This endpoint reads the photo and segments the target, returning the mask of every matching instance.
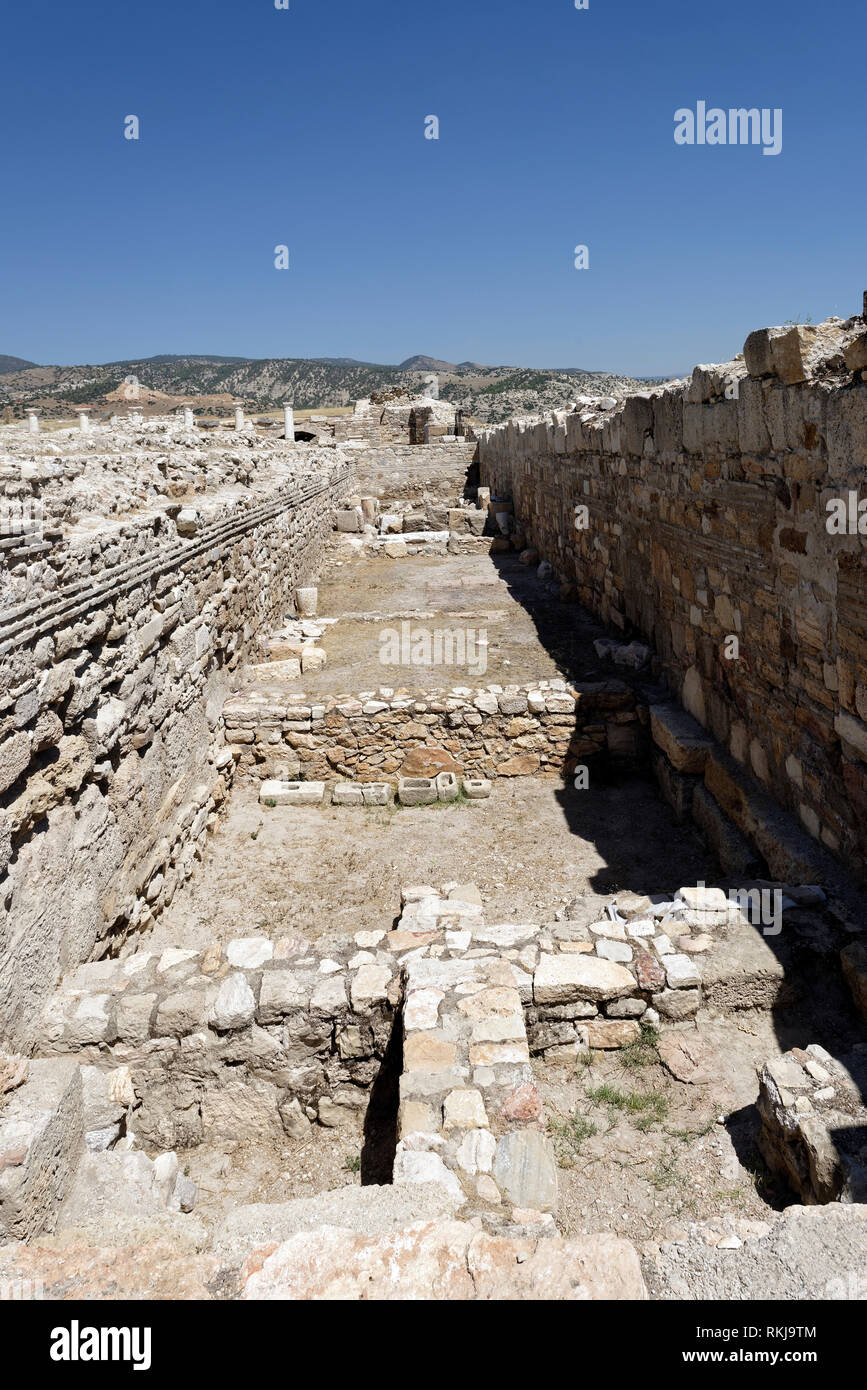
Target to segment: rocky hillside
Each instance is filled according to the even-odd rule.
[[[463,408],[471,418],[495,422],[516,414],[566,406],[578,395],[621,395],[641,384],[627,377],[580,370],[537,370],[519,367],[488,367],[469,362],[453,364],[427,357],[414,357],[397,366],[357,362],[347,359],[249,359],[206,356],[163,356],[98,365],[62,366],[26,366],[0,372],[0,409],[19,417],[26,406],[34,406],[47,415],[67,414],[74,404],[109,410],[125,399],[125,382],[134,377],[144,403],[170,405],[173,398],[195,400],[201,410],[221,413],[233,398],[241,399],[249,409],[266,410],[291,402],[297,409],[346,406],[373,393],[398,389],[420,394],[433,373],[437,373],[440,395]],[[0,358],[13,364],[21,359]]]

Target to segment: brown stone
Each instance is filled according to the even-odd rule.
[[[582,1025],[586,1030],[588,1044],[591,1048],[602,1049],[619,1049],[636,1041],[640,1036],[639,1024],[633,1020],[597,1020]]]
[[[433,746],[424,746],[410,749],[405,758],[401,769],[403,777],[435,777],[441,772],[453,772],[460,775],[463,766],[444,748]]]
[[[659,990],[665,985],[665,972],[658,960],[647,951],[636,949],[633,956],[633,966],[639,988],[646,991],[654,991]]]
[[[451,1066],[455,1062],[456,1050],[454,1044],[445,1039],[440,1031],[412,1033],[405,1041],[404,1050],[404,1067],[406,1071],[434,1071]]]
[[[668,1071],[677,1079],[685,1083],[698,1084],[712,1081],[715,1075],[712,1050],[698,1032],[674,1032],[663,1034],[658,1041],[657,1048],[661,1061]]]
[[[506,777],[531,776],[539,770],[540,765],[540,758],[535,755],[526,754],[513,757],[496,766],[496,775]]]

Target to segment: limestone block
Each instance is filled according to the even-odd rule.
[[[393,788],[386,782],[374,782],[361,784],[364,804],[371,806],[383,806],[390,805],[393,799]]]
[[[485,799],[490,797],[493,783],[489,779],[477,778],[464,778],[462,782],[462,789],[465,796],[470,799]]]
[[[438,790],[436,778],[415,777],[399,777],[398,782],[398,799],[403,806],[414,806],[430,804],[438,800]]]
[[[534,999],[537,1004],[569,1002],[576,999],[583,999],[593,1002],[627,996],[635,993],[636,979],[623,965],[587,955],[567,955],[543,954],[533,978]]]
[[[325,790],[325,782],[288,782],[276,780],[267,780],[262,783],[259,798],[260,804],[289,805],[318,805],[323,801]]]
[[[457,779],[453,772],[442,772],[437,775],[436,780],[437,797],[440,802],[451,802],[457,800],[459,793],[459,787]]]
[[[299,613],[304,617],[312,618],[316,616],[318,603],[318,588],[314,586],[308,586],[297,589],[296,600]]]
[[[550,1141],[535,1129],[522,1129],[507,1134],[498,1141],[492,1175],[502,1195],[515,1206],[543,1212],[556,1212],[558,1196],[557,1168]]]
[[[298,972],[280,969],[263,971],[257,1015],[259,1023],[263,1025],[279,1023],[287,1015],[300,1012],[308,1007],[315,979],[311,972]],[[345,990],[341,998],[341,1003],[345,1003]]]
[[[361,785],[347,782],[335,784],[332,790],[332,803],[336,805],[356,806],[364,804],[364,797]]]

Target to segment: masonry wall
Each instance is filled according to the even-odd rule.
[[[410,446],[397,445],[374,447],[357,456],[359,490],[386,500],[419,500],[425,495],[433,499],[454,499],[462,495],[476,456],[476,444],[472,441],[461,440],[453,442]]]
[[[353,482],[352,469],[342,462],[330,470],[225,504],[185,535],[166,512],[144,517],[84,541],[58,545],[26,600],[3,610],[0,633],[0,1039],[26,1047],[43,998],[67,969],[106,953],[131,932],[148,926],[189,874],[231,781],[233,761],[225,746],[220,708],[237,680],[236,669],[255,649],[256,633],[280,621],[297,586],[316,576],[331,529],[333,505]]]
[[[296,702],[288,694],[277,696],[274,686],[244,691],[227,703],[224,713],[228,746],[243,771],[264,778],[276,776],[312,780],[357,779],[361,781],[396,778],[411,750],[428,746],[447,751],[464,774],[487,778],[537,775],[563,780],[580,763],[601,754],[629,761],[642,755],[641,720],[634,691],[624,683],[615,680],[556,688],[513,687],[494,694],[490,689],[469,690],[463,696],[443,692],[369,700],[338,696],[319,705]]]
[[[670,688],[751,777],[794,813],[813,838],[863,871],[867,834],[867,562],[864,536],[828,534],[826,503],[853,490],[867,497],[867,385],[835,358],[823,379],[807,380],[804,332],[769,330],[785,348],[779,368],[760,342],[732,369],[697,368],[688,386],[632,397],[619,410],[561,414],[544,421],[517,421],[483,432],[479,444],[481,481],[498,497],[513,497],[519,528],[585,605],[626,636],[637,631],[654,645]],[[588,507],[587,529],[576,529],[577,506]],[[738,657],[727,659],[726,638],[738,639]]]

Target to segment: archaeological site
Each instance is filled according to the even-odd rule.
[[[561,409],[482,424],[427,385],[320,412],[122,405],[49,419],[32,409],[0,427],[3,518],[0,612],[0,1283],[55,1300],[846,1300],[867,1296],[867,310],[863,314],[751,331],[735,360],[617,396],[578,394]]]

